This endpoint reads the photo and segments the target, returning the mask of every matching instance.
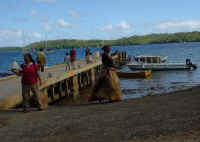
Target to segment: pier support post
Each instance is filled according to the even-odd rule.
[[[92,87],[95,83],[95,74],[96,76],[95,72],[95,68],[93,68],[90,70],[90,75],[91,83]]]
[[[67,83],[70,81],[66,80],[65,81],[65,97],[69,97],[70,92],[69,88],[69,84]]]
[[[43,110],[44,109],[48,107],[48,102],[50,102],[50,98],[48,96],[48,92],[46,88],[44,90],[43,88],[40,92],[41,99],[42,105]]]
[[[79,86],[78,79],[78,75],[76,75],[72,78],[73,82],[73,99],[76,100],[79,94]]]
[[[52,84],[48,89],[48,97],[52,99],[51,100],[50,102],[51,102],[55,101],[54,96],[54,89]]]

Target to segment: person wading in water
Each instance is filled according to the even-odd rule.
[[[24,110],[23,108],[24,113],[30,112],[29,111],[28,109],[29,103],[30,92],[32,92],[33,96],[37,103],[37,105],[38,111],[42,111],[42,106],[40,94],[38,83],[38,80],[41,86],[42,84],[39,73],[39,68],[37,64],[35,64],[35,62],[32,57],[31,54],[25,54],[24,57],[25,64],[23,64],[21,65],[22,71],[18,72],[13,71],[16,75],[21,76],[22,76],[22,87],[23,105]]]

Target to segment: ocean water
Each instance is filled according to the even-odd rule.
[[[195,86],[200,85],[200,68],[196,69],[198,70],[190,71],[171,71],[153,72],[152,77],[148,79],[121,79],[121,87],[125,95],[125,98],[133,98],[140,97],[145,95],[154,94],[165,93]],[[198,68],[200,65],[200,43],[174,43],[172,44],[158,44],[146,45],[126,46],[112,47],[112,51],[119,51],[126,50],[129,56],[146,55],[165,55],[169,56],[168,61],[171,62],[185,62],[185,58],[190,58],[193,63],[197,64]],[[15,58],[19,64],[23,63],[23,54],[20,52],[0,52],[0,73],[8,72],[10,65]],[[47,53],[47,65],[49,66],[62,63],[66,52],[66,48],[61,50],[57,50],[51,53]],[[85,54],[85,49],[80,48],[76,49],[78,58],[83,58]],[[101,51],[101,48],[91,48],[93,52],[98,50]],[[121,70],[130,71],[126,66]],[[0,74],[2,76],[4,74]]]

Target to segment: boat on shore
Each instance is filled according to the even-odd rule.
[[[192,63],[190,59],[186,59],[186,62],[184,63],[169,63],[165,61],[164,62],[164,58],[161,57],[163,56],[141,56],[141,60],[142,59],[144,60],[134,61],[132,63],[128,64],[128,67],[132,70],[146,70],[159,71],[176,70],[187,70],[196,69],[197,67],[196,65]],[[165,59],[166,59],[167,56],[165,56]]]
[[[147,78],[151,76],[152,71],[150,70],[146,71],[142,71],[132,72],[125,72],[117,71],[117,74],[119,78],[127,78],[132,79],[143,78]]]

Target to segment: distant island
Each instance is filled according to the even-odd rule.
[[[163,34],[152,34],[140,36],[135,35],[130,37],[126,37],[114,40],[86,40],[66,39],[52,40],[36,42],[26,46],[25,49],[38,49],[42,48],[55,49],[60,49],[76,47],[74,48],[94,47],[100,47],[106,44],[106,45],[115,46],[134,45],[150,44],[154,44],[173,43],[194,42],[200,42],[200,32],[196,31],[192,32],[183,32],[179,33]],[[8,48],[0,48],[0,51],[5,50],[18,50],[21,48],[15,47],[11,47],[13,48],[6,47]]]
[[[0,51],[7,51],[5,52],[10,51],[20,51],[24,49],[21,47],[2,47],[1,46]]]
[[[200,32],[195,32],[197,31],[193,32],[187,32],[168,34],[152,34],[140,36],[135,35],[130,37],[125,37],[120,39],[114,40],[70,40],[65,39],[61,40],[48,40],[47,42],[43,41],[33,43],[25,47],[26,49],[35,48],[45,48],[47,44],[47,48],[54,49],[58,49],[76,47],[80,48],[85,47],[97,47],[105,45],[115,46],[132,45],[151,44],[169,43],[173,43],[192,42],[200,42]]]

